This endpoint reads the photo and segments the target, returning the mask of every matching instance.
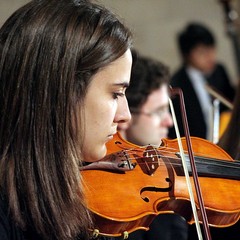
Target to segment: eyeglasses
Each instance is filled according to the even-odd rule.
[[[169,113],[169,108],[165,106],[163,107],[162,107],[151,112],[147,112],[138,110],[139,109],[130,108],[130,112],[133,114],[140,114],[145,115],[151,117],[155,117],[153,116],[161,118],[166,114]]]

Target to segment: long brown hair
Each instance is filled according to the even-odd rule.
[[[238,84],[237,93],[235,97],[234,103],[233,106],[234,106],[233,111],[232,111],[230,120],[226,129],[223,134],[218,143],[218,145],[224,149],[232,158],[236,159],[240,159],[240,84]]]
[[[98,70],[120,57],[131,45],[131,35],[128,29],[120,22],[116,16],[103,7],[85,0],[39,0],[28,3],[14,13],[5,23],[0,30],[0,172],[1,191],[8,202],[11,214],[19,228],[36,231],[43,239],[73,239],[80,232],[83,238],[87,236],[87,230],[91,225],[91,219],[85,205],[83,193],[81,189],[81,176],[78,168],[81,164],[81,137],[73,126],[73,121],[77,118],[74,114],[83,101],[89,84],[93,76]],[[77,127],[83,130],[84,123]]]

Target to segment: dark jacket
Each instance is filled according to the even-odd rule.
[[[203,113],[197,96],[188,75],[187,75],[185,67],[181,67],[171,78],[170,85],[174,88],[181,88],[183,92],[185,105],[190,134],[192,136],[200,137],[202,138],[206,138],[206,131],[207,131]],[[226,98],[230,101],[233,101],[235,93],[235,89],[231,85],[229,78],[224,67],[220,64],[218,64],[215,69],[215,70],[210,76],[206,78],[207,82],[222,94]],[[180,108],[179,99],[174,97],[173,101],[174,107],[176,114],[177,119],[180,133],[181,136],[184,136],[184,131],[182,125]],[[174,127],[169,130],[169,138],[176,138]],[[220,104],[220,111],[222,112],[226,107]]]

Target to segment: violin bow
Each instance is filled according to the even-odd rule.
[[[211,240],[211,236],[207,217],[199,182],[194,158],[193,153],[188,124],[185,107],[184,99],[182,90],[178,88],[170,88],[170,92],[171,96],[179,96],[180,102],[181,114],[183,125],[189,156],[191,166],[192,170],[192,174],[197,197],[200,208],[200,210],[202,217],[204,233],[207,240]],[[173,119],[174,125],[178,141],[181,157],[183,163],[183,167],[185,174],[186,179],[192,207],[194,217],[197,231],[199,240],[203,240],[200,227],[196,209],[196,205],[194,200],[193,193],[190,181],[189,173],[188,173],[186,161],[181,142],[180,134],[179,132],[177,123],[175,113],[171,99],[169,98],[170,107]]]

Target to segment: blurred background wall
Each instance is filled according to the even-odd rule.
[[[225,1],[215,0],[97,0],[114,11],[116,13],[125,21],[132,30],[134,34],[134,45],[142,54],[154,57],[162,61],[169,66],[172,72],[180,65],[180,59],[176,43],[176,36],[179,31],[183,29],[186,24],[191,21],[197,21],[206,25],[211,29],[217,39],[218,55],[219,60],[225,64],[234,84],[238,83],[238,73],[236,65],[234,49],[231,39],[227,33],[226,14],[225,14],[223,2],[228,2],[232,8],[237,14],[239,8],[240,0]],[[0,24],[1,26],[8,16],[20,6],[28,2],[28,0],[0,0]],[[238,19],[234,22],[238,23]]]

